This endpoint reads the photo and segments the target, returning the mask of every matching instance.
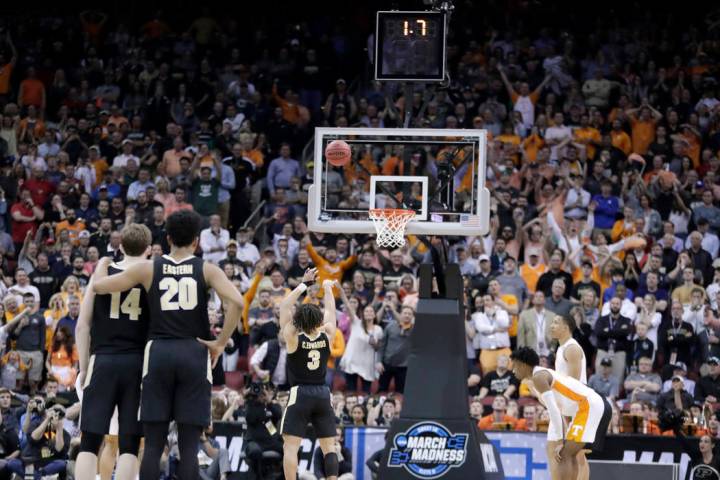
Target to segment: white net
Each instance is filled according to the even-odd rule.
[[[377,233],[376,242],[378,246],[388,248],[398,248],[404,246],[405,242],[405,229],[407,224],[415,215],[415,211],[411,210],[393,209],[373,209],[369,211],[369,217],[373,222]]]

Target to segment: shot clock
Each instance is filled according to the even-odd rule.
[[[376,80],[395,81],[415,81],[436,82],[443,81],[445,77],[446,17],[444,12],[432,11],[378,11],[377,16],[375,43],[375,76]]]

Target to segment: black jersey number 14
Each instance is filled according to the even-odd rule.
[[[127,292],[124,300],[121,304],[121,292],[115,292],[111,294],[110,317],[112,319],[120,319],[120,313],[128,316],[129,319],[133,321],[138,321],[142,311],[140,304],[141,292],[139,288],[133,288]]]
[[[158,285],[159,289],[164,292],[160,299],[161,308],[163,311],[192,310],[197,306],[198,302],[197,282],[194,278],[188,277],[183,277],[178,279],[167,277],[161,280]]]

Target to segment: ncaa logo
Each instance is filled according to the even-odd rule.
[[[465,461],[467,454],[467,442],[468,434],[460,434],[454,435],[442,425],[434,422],[421,422],[413,426],[405,432],[399,433],[394,437],[388,460],[388,467],[404,468],[415,477],[423,479],[432,479],[442,476],[451,468],[462,465]]]

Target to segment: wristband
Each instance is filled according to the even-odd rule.
[[[308,287],[309,286],[304,283],[300,283],[297,288],[299,288],[301,293],[305,292],[308,288]]]

